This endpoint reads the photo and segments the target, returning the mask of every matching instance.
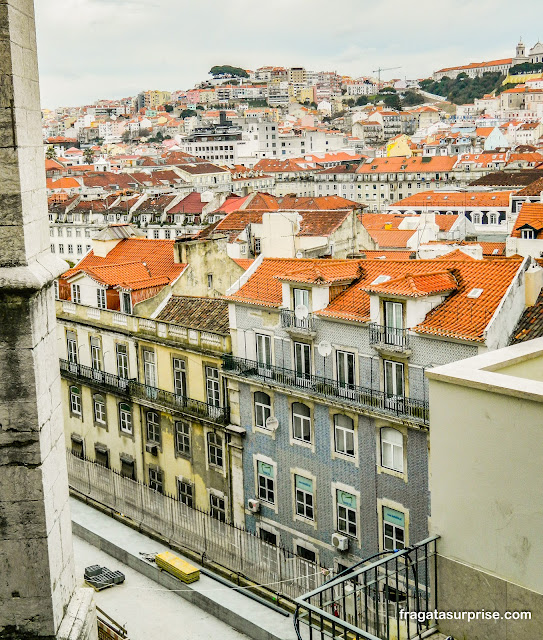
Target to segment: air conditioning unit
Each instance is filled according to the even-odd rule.
[[[152,455],[155,456],[159,455],[158,454],[158,449],[157,445],[149,444],[147,444],[146,447],[146,451]]]
[[[258,513],[260,509],[260,501],[257,499],[249,499],[248,502],[248,509],[253,513]]]
[[[344,551],[348,549],[349,544],[349,540],[346,536],[336,533],[332,534],[332,544],[336,549],[340,551]]]

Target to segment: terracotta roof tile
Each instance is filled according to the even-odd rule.
[[[229,325],[228,302],[223,299],[183,296],[173,296],[158,315],[157,320],[175,323],[187,327],[209,332],[218,333],[225,335],[229,334]]]
[[[531,203],[525,202],[522,206],[510,236],[520,238],[521,236],[521,231],[523,227],[531,227],[535,232],[536,238],[540,239],[543,231],[543,203]]]
[[[368,233],[381,249],[390,248],[406,249],[409,239],[418,231],[415,229],[408,230],[392,229],[383,229],[379,230],[375,229],[369,229]]]
[[[363,289],[367,292],[411,297],[415,298],[449,292],[459,288],[452,272],[447,270],[433,271],[435,272],[413,274],[409,273],[403,276],[383,282],[379,284],[371,284]]]
[[[419,207],[460,207],[464,208],[477,207],[507,207],[509,204],[509,197],[514,191],[509,190],[505,191],[461,192],[429,191],[404,198],[391,205],[392,208]]]

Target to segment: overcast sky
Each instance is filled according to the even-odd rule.
[[[121,98],[149,89],[175,90],[189,88],[206,77],[210,67],[216,64],[230,64],[252,69],[265,65],[302,66],[314,70],[333,70],[353,76],[370,75],[378,66],[402,68],[382,73],[382,77],[425,77],[440,67],[512,56],[520,34],[528,48],[538,40],[542,15],[541,0],[527,0],[513,5],[509,0],[379,0],[373,3],[366,0],[196,0],[35,0],[42,101],[44,107],[87,104],[101,98]]]

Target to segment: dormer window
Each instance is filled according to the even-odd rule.
[[[293,295],[294,309],[299,306],[302,305],[306,307],[309,311],[309,292],[307,289],[303,289],[293,288]]]
[[[103,288],[97,288],[97,305],[99,309],[106,309],[107,305],[106,304],[106,290]]]
[[[403,319],[403,304],[399,302],[385,301],[383,306],[384,324],[384,340],[386,344],[401,346],[402,344],[404,324]]]
[[[521,238],[531,240],[535,239],[535,233],[534,229],[528,228],[526,228],[521,230]]]

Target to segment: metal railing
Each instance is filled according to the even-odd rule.
[[[382,391],[362,387],[311,374],[300,373],[293,370],[261,363],[251,360],[225,355],[223,359],[223,372],[229,372],[242,377],[247,377],[278,385],[295,389],[302,389],[309,393],[351,405],[362,407],[383,415],[395,415],[418,423],[427,424],[429,420],[429,409],[428,402],[404,396],[397,396],[389,395]]]
[[[315,318],[313,314],[309,314],[306,318],[297,318],[294,311],[286,309],[281,309],[281,327],[288,329],[296,329],[309,332],[315,332]]]
[[[151,406],[157,406],[209,420],[221,424],[227,424],[229,420],[229,407],[215,406],[186,396],[180,395],[158,388],[141,383],[134,379],[128,380],[112,374],[83,365],[60,359],[60,365],[61,375],[72,380],[86,382],[98,388],[127,396],[132,399]]]
[[[186,505],[174,497],[159,493],[144,485],[88,460],[77,457],[68,451],[67,460],[69,484],[72,491],[89,498],[131,519],[146,533],[153,533],[167,539],[172,546],[179,546],[201,556],[202,563],[213,562],[258,584],[267,586],[269,591],[292,600],[322,585],[326,578],[320,566],[298,556],[285,547],[269,544],[253,533],[233,524],[218,520],[209,513]]]
[[[409,337],[408,330],[385,326],[374,323],[370,323],[370,345],[379,344],[399,350],[405,350],[409,349]]]
[[[294,621],[297,638],[301,638],[301,626],[309,627],[306,636],[313,640],[329,638],[348,638],[354,640],[395,640],[425,637],[427,633],[436,628],[436,621],[428,618],[427,613],[437,609],[437,537],[431,537],[421,542],[397,552],[380,552],[344,571],[314,590],[296,599],[297,606]]]

